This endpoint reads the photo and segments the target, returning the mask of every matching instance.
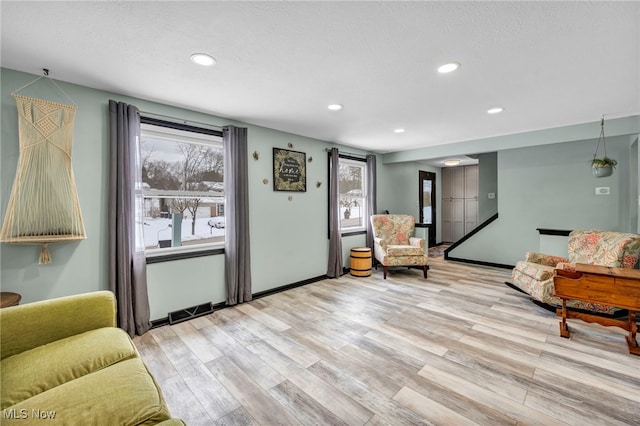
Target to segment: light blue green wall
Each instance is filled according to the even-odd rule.
[[[56,82],[78,105],[74,134],[73,167],[88,238],[81,242],[51,245],[52,265],[37,265],[39,247],[0,244],[0,284],[3,290],[19,292],[27,302],[107,288],[108,260],[107,214],[108,198],[108,100],[113,99],[134,104],[141,110],[215,125],[236,124],[248,127],[248,150],[260,152],[259,160],[249,159],[249,184],[251,260],[254,293],[293,283],[325,274],[328,254],[327,224],[327,154],[325,149],[337,145],[321,141],[160,104],[61,82]],[[223,256],[217,255],[148,265],[149,295],[153,319],[164,317],[169,312],[209,301],[217,303],[225,300]],[[1,98],[0,202],[3,218],[18,160],[17,112],[11,92],[35,79],[34,75],[1,68]],[[307,164],[307,191],[303,193],[274,192],[272,188],[272,147],[286,148],[290,142],[295,150],[304,152],[314,160]],[[41,80],[20,94],[67,103],[49,81]],[[364,245],[364,236],[346,237],[343,243],[346,267],[351,245]],[[378,174],[384,176],[384,167],[378,167]],[[357,153],[353,148],[338,148]],[[316,182],[323,182],[319,189]],[[263,179],[270,180],[266,186]]]
[[[497,161],[497,152],[481,154],[478,157],[479,162],[478,193],[478,224],[481,224],[498,212]],[[494,194],[496,198],[490,199],[489,197],[490,192]]]
[[[327,231],[327,156],[325,150],[334,144],[173,107],[75,85],[57,82],[79,107],[75,124],[73,166],[88,238],[84,241],[51,246],[53,265],[37,265],[39,247],[0,244],[0,285],[3,290],[19,292],[27,302],[107,288],[107,271],[108,99],[114,99],[136,104],[141,110],[215,125],[240,124],[249,128],[249,152],[260,151],[259,161],[249,160],[249,189],[253,291],[258,292],[322,275],[326,270],[328,248]],[[441,195],[440,169],[423,166],[417,159],[450,155],[476,153],[480,145],[488,151],[498,150],[498,207],[501,218],[456,251],[455,256],[498,263],[515,263],[526,251],[540,244],[535,227],[574,228],[582,226],[621,229],[634,223],[640,231],[633,182],[639,182],[629,158],[638,159],[637,149],[631,150],[639,131],[637,118],[629,120],[613,120],[607,134],[628,136],[608,138],[608,147],[621,163],[613,177],[596,180],[590,174],[588,161],[592,156],[596,141],[583,135],[598,135],[598,123],[574,126],[456,144],[447,151],[444,147],[378,156],[378,210],[418,215],[418,170],[437,172],[437,193]],[[149,293],[153,319],[164,317],[168,312],[208,301],[216,303],[224,300],[224,279],[223,256],[205,257],[148,265]],[[1,68],[0,81],[0,205],[3,218],[18,159],[17,114],[11,92],[33,80],[36,76]],[[272,190],[271,151],[273,147],[287,147],[288,142],[314,160],[308,164],[308,187],[306,193],[279,193]],[[21,92],[25,95],[65,102],[49,82],[43,80]],[[347,267],[350,247],[364,245],[364,235],[343,237],[344,262]],[[612,196],[594,197],[595,185],[612,187]],[[544,142],[547,146],[519,148],[524,142]],[[359,152],[351,147],[339,147],[349,152]],[[319,190],[314,184],[322,181]]]
[[[441,204],[440,199],[442,192],[442,174],[440,168],[429,166],[425,164],[416,162],[405,162],[407,163],[387,164],[377,168],[384,170],[384,178],[379,177],[378,193],[379,197],[377,205],[379,212],[383,212],[387,209],[390,213],[401,214],[408,214],[413,215],[417,222],[419,219],[419,170],[436,173],[436,222],[440,223],[441,217]],[[437,243],[441,241],[441,226],[437,226],[436,239]]]
[[[640,204],[640,169],[639,165],[640,163],[639,140],[637,135],[631,137],[630,160],[629,183],[629,189],[628,208],[630,212],[628,219],[628,227],[631,232],[636,232],[640,233],[640,212],[638,207]]]
[[[629,183],[632,179],[637,181],[637,176],[631,176],[631,141],[628,135],[607,138],[607,152],[609,156],[618,160],[619,164],[613,175],[606,178],[594,178],[591,173],[590,164],[597,140],[592,139],[498,151],[498,187],[500,195],[498,201],[499,219],[450,253],[452,257],[511,265],[524,258],[525,251],[539,251],[540,237],[535,228],[567,229],[590,228],[621,231],[634,231],[630,226],[632,214],[628,201],[632,189]],[[595,195],[595,187],[610,187],[611,196]]]

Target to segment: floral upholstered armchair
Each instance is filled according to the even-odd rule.
[[[375,258],[383,267],[384,280],[386,279],[389,266],[397,266],[420,267],[423,271],[424,277],[427,278],[428,262],[427,254],[425,251],[425,240],[420,238],[413,237],[415,225],[415,220],[413,216],[407,215],[392,215],[373,215],[370,219],[372,226],[374,237],[374,252]]]
[[[634,268],[640,256],[640,235],[620,232],[591,230],[574,230],[569,234],[568,249],[568,258],[553,256],[532,252],[528,252],[524,261],[518,261],[512,272],[512,284],[528,294],[535,300],[546,304],[558,306],[562,305],[561,299],[554,295],[554,283],[553,278],[555,269],[573,270],[576,263],[588,264],[622,268]],[[567,307],[603,313],[611,314],[616,310],[612,307],[605,305],[574,300],[567,300]]]

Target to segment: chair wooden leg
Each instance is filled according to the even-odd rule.
[[[384,265],[383,266],[383,274],[385,280],[387,277],[388,266]]]
[[[428,266],[426,265],[423,266],[423,272],[425,280],[427,278],[427,274]]]

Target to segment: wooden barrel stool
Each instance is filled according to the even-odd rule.
[[[351,249],[350,258],[350,272],[352,276],[362,277],[366,277],[371,275],[372,271],[372,262],[371,249],[367,247],[356,247]]]

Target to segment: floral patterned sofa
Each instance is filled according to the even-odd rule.
[[[427,279],[428,259],[425,249],[425,240],[413,236],[415,225],[415,218],[410,215],[386,214],[384,215],[372,215],[370,219],[372,226],[374,237],[374,254],[375,258],[383,267],[384,280],[386,279],[389,266],[399,266],[422,267],[424,276]]]
[[[634,268],[640,256],[640,235],[620,232],[591,230],[574,230],[569,234],[568,249],[568,258],[553,256],[532,252],[528,252],[524,261],[518,261],[512,272],[512,284],[528,294],[535,300],[550,305],[561,306],[561,299],[554,295],[554,286],[553,277],[555,269],[575,270],[574,264],[578,263],[627,268]],[[616,310],[612,307],[605,305],[574,300],[568,300],[567,307],[602,313],[611,314]]]

